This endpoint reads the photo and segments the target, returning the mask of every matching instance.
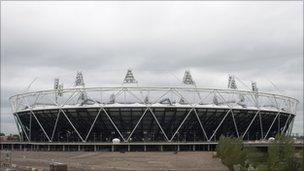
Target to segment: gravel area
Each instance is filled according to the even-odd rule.
[[[48,170],[50,162],[58,162],[67,164],[69,170],[228,170],[228,168],[222,164],[220,160],[216,158],[213,158],[213,152],[180,152],[176,153],[172,152],[128,152],[124,153],[116,152],[40,152],[18,151],[14,151],[12,154],[12,163],[18,167],[16,168],[26,168],[30,167],[42,170]]]

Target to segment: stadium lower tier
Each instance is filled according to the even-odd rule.
[[[145,108],[141,107],[94,108],[82,108],[47,109],[19,112],[14,114],[18,126],[22,136],[23,141],[29,141],[42,142],[46,141],[53,142],[111,142],[115,137],[122,141],[135,142],[162,142],[166,141],[179,142],[212,141],[217,141],[221,135],[228,136],[242,137],[245,140],[253,140],[266,139],[274,136],[280,132],[285,134],[289,132],[291,123],[294,118],[293,114],[271,111],[264,111],[240,109],[199,108],[158,107]]]

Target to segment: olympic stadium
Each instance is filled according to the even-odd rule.
[[[216,142],[221,135],[239,137],[245,140],[261,140],[273,137],[278,133],[290,135],[296,112],[297,100],[291,97],[259,91],[255,82],[251,83],[251,90],[239,90],[234,76],[229,76],[227,89],[209,88],[203,88],[197,86],[189,71],[185,71],[182,82],[183,86],[139,86],[131,70],[128,70],[121,86],[95,87],[86,87],[82,73],[77,71],[74,87],[64,88],[62,83],[56,77],[53,89],[22,93],[9,97],[15,121],[20,135],[23,142],[70,143],[111,143],[119,139],[119,143],[153,143],[161,142],[170,143],[205,142]]]

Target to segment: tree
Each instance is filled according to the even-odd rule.
[[[218,157],[220,157],[225,165],[231,170],[233,170],[233,165],[238,165],[236,164],[244,165],[247,158],[247,154],[245,150],[243,150],[243,143],[241,139],[232,137],[227,137],[221,136],[217,145],[216,150]]]
[[[0,136],[5,136],[5,134],[4,133],[0,133]]]
[[[267,164],[268,170],[291,170],[295,171],[300,169],[300,163],[296,161],[295,155],[295,151],[293,145],[293,139],[285,136],[286,135],[281,134],[277,134],[273,143],[269,145],[268,152],[268,157]]]

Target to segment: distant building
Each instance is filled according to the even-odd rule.
[[[0,136],[0,140],[1,142],[8,141],[19,141],[20,140],[18,135],[3,135],[5,136]]]

